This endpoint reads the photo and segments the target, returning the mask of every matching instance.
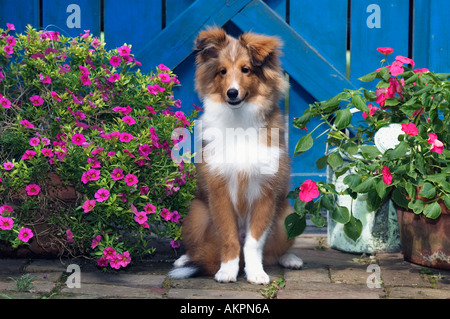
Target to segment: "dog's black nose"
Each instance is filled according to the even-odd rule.
[[[237,89],[232,88],[227,91],[227,96],[232,100],[236,99],[237,98],[239,93]]]

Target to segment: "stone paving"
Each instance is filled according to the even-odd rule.
[[[304,260],[303,270],[289,270],[274,266],[265,269],[271,278],[271,284],[265,286],[249,284],[242,274],[236,283],[222,284],[209,277],[199,277],[187,279],[169,279],[167,274],[177,256],[172,250],[163,251],[149,259],[137,262],[122,270],[113,270],[105,272],[97,269],[94,262],[82,258],[72,259],[0,259],[0,299],[231,299],[235,300],[246,299],[262,300],[267,299],[432,299],[450,299],[450,271],[427,268],[404,261],[401,253],[379,253],[374,256],[356,255],[331,249],[326,246],[326,238],[322,235],[303,235],[296,240],[293,251]],[[80,287],[70,288],[70,283],[75,284],[74,280],[67,282],[73,272],[66,269],[71,264],[80,265]]]

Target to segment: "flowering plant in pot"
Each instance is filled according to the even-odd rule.
[[[177,248],[181,233],[180,222],[186,212],[195,188],[195,170],[190,161],[172,161],[172,148],[184,139],[182,134],[173,134],[174,130],[191,130],[199,110],[194,110],[190,116],[179,110],[182,102],[173,98],[173,87],[180,83],[170,69],[161,64],[149,75],[142,74],[128,44],[108,52],[104,43],[87,32],[76,38],[65,37],[56,32],[38,31],[28,26],[26,34],[13,35],[14,25],[8,24],[6,30],[0,30],[0,239],[14,248],[28,243],[32,246],[41,239],[35,226],[44,223],[49,225],[45,232],[58,253],[90,255],[98,261],[98,266],[124,267],[134,258],[154,252],[148,240],[156,235],[171,239],[171,246]]]
[[[435,73],[423,68],[417,69],[413,60],[399,55],[388,65],[389,56],[394,50],[390,48],[377,48],[379,52],[385,55],[381,67],[359,79],[364,82],[378,80],[375,91],[362,88],[358,90],[345,90],[327,101],[313,103],[300,117],[294,119],[293,125],[300,129],[305,129],[312,118],[319,118],[319,124],[298,141],[295,152],[297,156],[314,146],[313,132],[320,127],[326,127],[323,133],[328,135],[327,144],[337,150],[318,159],[317,166],[322,169],[327,165],[331,166],[336,177],[349,173],[343,180],[345,186],[343,190],[337,191],[335,185],[321,181],[306,181],[290,195],[296,198],[296,215],[289,218],[301,220],[309,212],[317,225],[324,225],[319,213],[322,208],[330,211],[334,220],[344,224],[344,232],[351,238],[355,240],[361,235],[361,222],[346,208],[335,204],[335,195],[348,195],[355,199],[360,195],[367,195],[367,206],[374,212],[387,198],[391,198],[399,208],[412,211],[418,219],[419,214],[431,222],[436,221],[442,215],[446,215],[450,207],[450,170],[449,166],[450,152],[447,147],[450,141],[449,131],[450,127],[450,82],[448,73]],[[342,166],[345,158],[351,159],[348,165]],[[357,123],[356,114],[362,111],[362,116]],[[447,226],[445,230],[448,236],[450,230]],[[354,134],[346,134],[346,130],[350,131]]]

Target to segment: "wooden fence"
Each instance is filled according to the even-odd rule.
[[[283,66],[289,76],[291,86],[287,102],[284,106],[287,121],[290,125],[294,117],[301,115],[306,107],[315,100],[329,99],[344,88],[358,88],[362,85],[357,78],[379,67],[382,56],[376,51],[376,47],[387,46],[395,49],[393,56],[400,55],[413,57],[417,68],[426,67],[433,71],[450,72],[449,40],[450,20],[450,2],[444,0],[224,0],[6,0],[0,0],[0,26],[5,27],[6,21],[15,24],[17,32],[22,32],[28,24],[40,29],[57,31],[65,35],[76,36],[88,30],[95,35],[104,37],[108,50],[126,43],[131,45],[137,59],[142,62],[142,70],[148,72],[161,63],[173,68],[183,85],[175,91],[176,97],[182,100],[184,110],[190,110],[193,103],[200,104],[194,89],[194,65],[193,42],[199,31],[210,25],[224,26],[229,33],[237,35],[245,30],[279,36],[284,42]],[[292,185],[297,185],[306,178],[323,179],[326,172],[316,169],[315,162],[325,152],[325,142],[292,161]],[[306,133],[289,126],[289,147],[292,154],[297,141]]]

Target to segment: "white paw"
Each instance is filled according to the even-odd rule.
[[[287,253],[280,257],[279,262],[279,264],[285,268],[295,269],[299,269],[302,268],[303,264],[303,263],[302,259],[291,253]]]
[[[254,271],[247,271],[246,269],[246,275],[247,279],[250,283],[259,284],[267,284],[270,282],[270,278],[269,277],[265,271],[261,269],[262,270]]]
[[[184,254],[176,260],[173,264],[175,268],[183,267],[186,263],[190,261],[190,258],[185,254]]]
[[[239,258],[237,258],[221,264],[221,266],[219,270],[215,275],[215,279],[216,281],[225,283],[230,282],[235,282],[237,281],[237,277],[239,270]]]

